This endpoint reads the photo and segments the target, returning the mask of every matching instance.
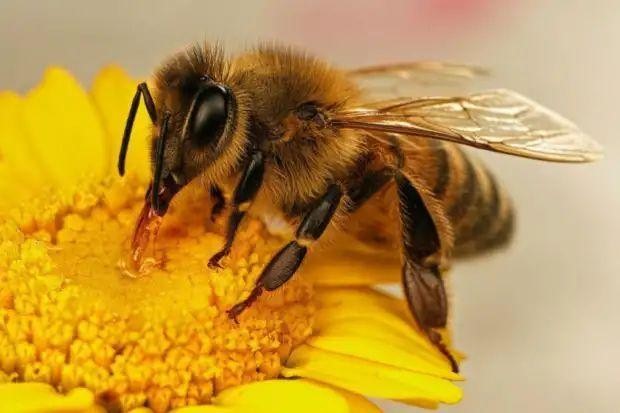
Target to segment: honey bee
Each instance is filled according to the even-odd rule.
[[[214,268],[231,251],[236,231],[246,214],[280,213],[296,230],[263,270],[250,294],[228,311],[234,320],[264,292],[278,289],[296,273],[311,245],[341,228],[374,248],[388,250],[401,256],[404,293],[415,321],[433,344],[448,358],[455,372],[459,368],[435,329],[445,327],[449,308],[442,276],[455,256],[486,251],[509,241],[513,228],[513,210],[509,198],[481,162],[463,152],[462,145],[534,159],[563,162],[587,162],[601,157],[601,148],[568,120],[513,91],[493,90],[461,96],[425,96],[412,91],[428,85],[475,77],[481,70],[470,66],[433,62],[418,62],[341,71],[311,56],[284,47],[262,46],[234,57],[227,57],[218,46],[193,46],[166,60],[154,74],[151,91],[145,82],[138,85],[129,113],[117,165],[122,176],[134,118],[142,97],[153,125],[151,149],[152,179],[133,239],[133,259],[138,263],[143,259],[144,245],[155,232],[173,197],[189,182],[201,177],[215,201],[213,214],[229,203],[225,244],[208,262]],[[225,201],[226,191],[233,194]]]

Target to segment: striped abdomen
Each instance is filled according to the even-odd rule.
[[[446,213],[453,226],[455,238],[455,255],[465,255],[483,251],[506,243],[513,233],[514,215],[510,199],[481,161],[468,154],[459,146],[451,143],[434,141],[428,143],[428,157],[425,161],[428,174],[425,174],[437,198],[443,201]]]

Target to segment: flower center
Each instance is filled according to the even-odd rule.
[[[208,270],[206,260],[221,246],[222,237],[213,232],[219,228],[208,219],[208,202],[200,198],[201,191],[186,191],[171,209],[159,233],[157,250],[164,253],[163,263],[148,273],[134,278],[128,276],[122,265],[142,198],[139,184],[129,179],[124,181],[112,180],[103,185],[84,189],[72,196],[49,195],[33,201],[15,213],[13,218],[0,220],[0,369],[0,380],[49,382],[63,392],[82,386],[93,389],[102,404],[125,411],[145,404],[157,412],[184,405],[207,403],[216,392],[229,386],[278,376],[281,364],[293,348],[311,335],[313,322],[312,287],[303,280],[293,280],[280,291],[264,297],[242,315],[238,326],[229,320],[225,312],[249,292],[263,267],[282,241],[269,235],[259,221],[249,220],[237,237],[236,245],[226,267],[219,271]]]

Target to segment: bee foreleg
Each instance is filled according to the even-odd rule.
[[[405,294],[410,309],[417,323],[426,334],[430,340],[449,360],[453,371],[458,372],[458,366],[455,360],[443,343],[441,335],[433,329],[446,327],[448,310],[447,296],[438,263],[438,257],[440,253],[441,243],[436,225],[421,195],[412,183],[401,171],[397,170],[394,175],[396,182],[399,199],[404,261],[402,269],[402,280]]]
[[[209,259],[209,267],[220,267],[220,260],[229,254],[239,225],[250,206],[252,201],[262,184],[264,171],[264,156],[260,151],[255,151],[251,154],[250,159],[234,192],[232,202],[232,211],[228,219],[225,244],[223,248]]]
[[[210,217],[213,222],[218,217],[225,207],[226,203],[226,200],[222,190],[218,185],[212,185],[209,190],[211,198],[213,202]]]
[[[231,318],[236,320],[237,316],[247,308],[262,294],[263,290],[272,291],[277,289],[287,282],[294,274],[302,263],[307,251],[308,246],[313,242],[319,239],[334,215],[340,203],[343,193],[340,185],[334,184],[329,186],[326,192],[309,212],[305,216],[297,229],[295,239],[282,248],[271,260],[263,270],[248,298],[232,307],[228,313]]]

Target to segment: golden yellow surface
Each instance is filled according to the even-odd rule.
[[[115,199],[84,212],[68,212],[57,215],[58,231],[35,232],[39,239],[56,240],[51,246],[31,238],[32,234],[6,222],[3,227],[3,261],[7,271],[2,278],[2,318],[7,331],[0,333],[4,355],[1,367],[4,372],[24,381],[46,381],[65,392],[84,385],[94,391],[100,399],[127,409],[147,403],[158,411],[171,407],[208,402],[215,392],[241,383],[278,377],[282,360],[311,333],[314,309],[311,302],[312,290],[308,282],[295,281],[248,309],[237,326],[224,313],[249,290],[279,240],[269,240],[259,222],[251,222],[239,235],[239,243],[246,246],[245,251],[236,249],[230,265],[222,271],[210,271],[204,261],[221,246],[221,237],[208,231],[198,211],[172,211],[160,233],[157,248],[166,251],[163,267],[136,278],[128,277],[118,265],[126,253],[140,199],[138,187],[116,183],[110,192]]]

